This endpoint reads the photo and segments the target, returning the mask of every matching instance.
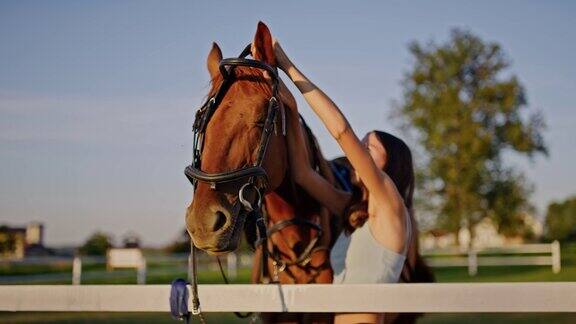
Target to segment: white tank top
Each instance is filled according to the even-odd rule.
[[[412,226],[409,215],[406,213],[406,243],[402,254],[397,253],[383,246],[375,240],[367,223],[357,229],[349,236],[344,233],[341,233],[331,251],[331,263],[334,273],[333,284],[348,284],[391,283],[398,283],[405,261],[409,243],[411,242]]]

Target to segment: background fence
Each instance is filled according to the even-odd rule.
[[[561,269],[561,257],[560,244],[557,240],[549,244],[532,244],[514,245],[498,247],[482,247],[469,249],[465,248],[455,247],[421,251],[422,255],[426,258],[427,264],[433,267],[468,267],[468,271],[469,275],[473,276],[477,274],[479,266],[509,266],[532,265],[551,266],[553,272],[558,273]]]
[[[168,277],[185,276],[189,269],[188,254],[163,255],[159,254],[148,255],[144,254],[141,265],[135,269],[118,269],[109,265],[106,257],[33,257],[15,261],[0,261],[0,265],[23,269],[30,269],[30,271],[18,271],[0,276],[0,284],[31,284],[70,283],[75,284],[96,283],[124,283],[121,279],[137,278],[136,282],[144,284],[148,276],[157,277],[161,276]],[[433,267],[467,267],[469,275],[476,275],[479,267],[487,266],[491,267],[500,266],[528,265],[533,266],[550,266],[554,274],[561,271],[561,260],[560,245],[557,241],[550,244],[531,244],[502,247],[486,247],[467,250],[456,247],[422,251],[428,264]],[[252,254],[232,254],[220,258],[230,279],[235,279],[241,270],[250,268],[252,261]],[[218,271],[218,266],[216,258],[203,254],[199,254],[199,271]]]
[[[143,267],[137,268],[116,268],[107,266],[107,258],[103,256],[93,257],[89,256],[75,257],[31,257],[20,260],[6,261],[0,261],[0,268],[13,270],[0,273],[0,285],[17,284],[74,284],[97,283],[125,283],[125,280],[129,279],[142,284],[146,283],[146,277],[185,277],[189,269],[188,262],[189,254],[158,255],[145,255]],[[230,279],[235,279],[240,269],[248,269],[252,263],[252,254],[231,254],[220,259]],[[200,271],[213,272],[219,270],[216,258],[201,253],[198,257]]]

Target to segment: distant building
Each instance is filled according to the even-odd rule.
[[[472,245],[476,247],[488,247],[521,244],[526,243],[526,238],[522,236],[514,236],[508,237],[499,233],[497,228],[493,221],[489,218],[485,218],[473,227],[474,235]],[[431,230],[421,233],[420,238],[420,245],[422,249],[427,249],[444,248],[454,246],[459,242],[462,247],[469,246],[471,238],[468,228],[460,228],[456,238],[456,234],[437,229]],[[534,238],[540,238],[543,232],[542,224],[535,219],[531,215],[524,213],[523,218],[524,224],[533,235]]]
[[[0,259],[21,259],[27,256],[47,255],[51,251],[44,246],[44,227],[42,223],[33,222],[24,227],[12,227],[5,225],[0,226]]]

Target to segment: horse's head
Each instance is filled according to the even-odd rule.
[[[223,173],[242,169],[254,165],[260,150],[263,150],[262,166],[267,176],[267,191],[271,191],[278,187],[284,179],[288,166],[285,140],[282,133],[282,109],[275,115],[275,129],[270,134],[268,146],[261,147],[261,141],[264,136],[263,128],[268,115],[270,99],[273,95],[271,74],[262,69],[237,65],[233,72],[233,79],[208,122],[204,131],[203,146],[201,156],[200,170],[208,174]],[[242,232],[246,215],[238,211],[242,208],[239,199],[239,192],[242,186],[248,182],[249,177],[240,177],[232,181],[220,184],[215,188],[208,183],[201,181],[197,183],[192,202],[188,208],[186,217],[187,227],[194,243],[197,247],[213,254],[226,253],[236,249]],[[250,51],[254,59],[275,67],[275,59],[270,31],[260,22]],[[224,81],[220,68],[222,54],[215,42],[207,58],[207,65],[212,81],[209,97],[214,96]],[[280,104],[293,105],[293,99],[286,88],[282,88],[277,98]],[[256,199],[254,191],[251,196]]]

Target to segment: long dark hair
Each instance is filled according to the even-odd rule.
[[[381,131],[375,130],[372,132],[375,134],[387,153],[387,159],[383,170],[392,180],[403,199],[407,209],[412,214],[414,188],[415,186],[415,175],[411,150],[405,142],[399,138],[389,133]],[[363,184],[353,180],[353,184],[352,197],[345,213],[344,222],[344,228],[348,234],[352,232],[357,228],[364,224],[368,217],[367,210],[368,203],[367,198],[367,191]]]
[[[415,175],[411,150],[405,142],[399,138],[386,132],[376,130],[372,132],[377,136],[387,153],[387,160],[383,171],[392,179],[403,199],[408,210],[412,209],[414,189],[415,185]]]

